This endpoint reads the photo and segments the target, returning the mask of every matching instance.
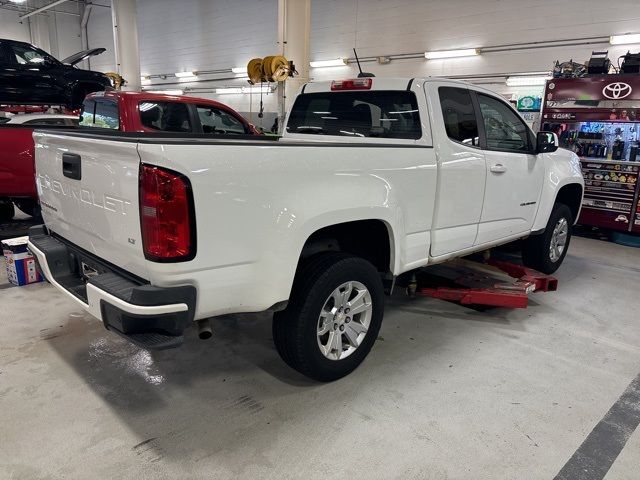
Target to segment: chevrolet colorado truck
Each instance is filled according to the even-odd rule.
[[[237,112],[225,105],[210,99],[139,92],[108,91],[91,93],[84,100],[79,121],[79,128],[91,128],[114,129],[124,132],[150,133],[164,131],[188,134],[200,133],[209,135],[260,134],[258,130]],[[0,125],[0,212],[0,221],[10,220],[14,215],[13,203],[21,210],[32,216],[38,216],[40,212],[35,181],[34,149],[33,130],[38,127],[52,126],[69,127],[78,124],[78,117],[63,116],[24,114],[14,116],[7,122]]]
[[[273,340],[286,364],[314,379],[328,382],[352,372],[368,354],[380,330],[384,307],[384,282],[409,271],[524,238],[523,263],[547,273],[555,271],[567,254],[573,222],[578,218],[584,184],[577,155],[558,148],[554,133],[533,133],[514,109],[500,97],[480,87],[443,79],[427,78],[402,79],[362,78],[305,84],[288,115],[283,138],[226,136],[214,139],[176,134],[144,134],[35,131],[37,180],[45,224],[31,229],[29,245],[48,281],[100,320],[107,328],[146,348],[168,348],[181,344],[185,328],[196,321],[202,338],[211,334],[207,318],[235,313],[273,311]]]

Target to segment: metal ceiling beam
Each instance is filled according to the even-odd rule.
[[[25,14],[20,16],[19,18],[24,20],[25,19],[34,15],[41,13],[63,3],[67,2],[69,0],[56,0],[44,6],[29,12]]]

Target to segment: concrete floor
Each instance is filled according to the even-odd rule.
[[[121,340],[47,284],[0,289],[0,478],[30,479],[87,478],[151,479],[178,478],[287,478],[508,479],[553,479],[640,371],[640,250],[576,237],[559,275],[560,291],[535,295],[528,310],[494,310],[481,313],[437,300],[394,297],[389,301],[380,337],[367,361],[353,375],[332,384],[314,384],[286,367],[272,347],[269,316],[238,316],[214,321],[215,339],[199,342],[192,331],[182,349],[149,353]],[[599,445],[629,440],[607,474],[564,478],[637,479],[640,462],[640,431],[628,426],[616,439],[598,438]]]

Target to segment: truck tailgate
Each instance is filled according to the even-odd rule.
[[[148,278],[144,254],[142,248],[138,193],[140,159],[136,143],[115,141],[110,139],[85,138],[38,130],[34,134],[37,188],[42,207],[42,214],[48,229],[79,247],[142,278]]]

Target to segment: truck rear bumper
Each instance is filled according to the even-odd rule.
[[[35,257],[43,275],[49,282],[102,322],[108,330],[112,330],[144,348],[157,349],[177,347],[182,343],[184,330],[193,320],[196,301],[196,290],[194,286],[157,287],[101,260],[49,231],[43,225],[30,228],[28,247]]]

